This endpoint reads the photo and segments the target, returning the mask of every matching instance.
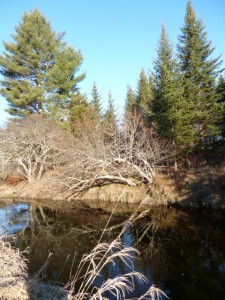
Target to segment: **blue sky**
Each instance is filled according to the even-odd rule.
[[[123,109],[128,83],[136,90],[137,80],[142,67],[147,72],[152,69],[152,62],[156,55],[156,47],[161,28],[161,22],[165,23],[170,39],[176,51],[177,38],[180,33],[180,28],[183,24],[187,0],[81,0],[47,0],[9,0],[1,2],[1,14],[0,37],[1,41],[10,41],[10,34],[14,33],[24,11],[29,11],[36,7],[44,14],[47,20],[51,22],[52,28],[57,32],[65,31],[64,41],[76,49],[80,49],[84,59],[81,70],[86,72],[86,79],[80,84],[81,92],[90,97],[93,82],[95,81],[102,99],[103,107],[107,101],[109,89],[112,94],[119,112]],[[198,18],[202,18],[209,38],[216,48],[214,56],[222,54],[222,58],[225,62],[225,36],[224,32],[225,26],[225,20],[224,16],[225,6],[225,0],[193,0],[192,3]],[[4,110],[7,106],[6,101],[0,96],[0,122],[4,121],[7,116]],[[0,53],[5,49],[0,42]]]

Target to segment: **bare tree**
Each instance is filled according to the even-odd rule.
[[[6,177],[7,172],[9,171],[10,159],[6,152],[2,149],[0,149],[0,177],[1,179]]]
[[[4,172],[8,166],[15,169],[27,179],[30,183],[35,180],[40,180],[45,171],[59,165],[64,166],[64,171],[59,176],[60,180],[64,182],[68,187],[76,192],[82,191],[91,187],[111,183],[120,183],[134,186],[141,182],[151,184],[157,167],[159,167],[168,156],[170,151],[169,143],[158,138],[151,129],[146,128],[138,115],[133,115],[126,118],[123,125],[119,126],[113,126],[100,122],[86,112],[74,123],[74,134],[61,130],[56,122],[44,119],[40,116],[32,116],[9,123],[6,129],[0,130],[0,171]]]
[[[105,131],[105,124],[97,123],[86,116],[79,122],[75,125],[76,132],[73,144],[71,148],[71,163],[67,168],[64,176],[66,180],[65,182],[70,189],[75,189],[78,193],[93,186],[105,184],[110,182],[127,184],[134,187],[138,182],[144,182],[151,185],[157,167],[162,164],[163,160],[169,155],[169,143],[156,137],[150,129],[144,127],[140,117],[137,115],[126,118],[123,126],[119,129],[112,126],[109,140],[109,126],[107,126],[107,134]]]
[[[9,124],[7,128],[0,131],[0,149],[1,147],[0,155],[1,165],[3,169],[8,164],[15,166],[16,170],[26,178],[30,183],[34,180],[40,180],[45,170],[61,164],[67,160],[66,151],[66,133],[61,130],[56,122],[43,119],[41,116],[34,115],[24,119],[17,120]]]

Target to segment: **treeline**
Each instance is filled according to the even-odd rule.
[[[223,138],[225,133],[225,112],[224,108],[225,94],[225,79],[222,75],[221,62],[220,57],[213,57],[213,53],[214,49],[211,43],[207,39],[207,33],[204,28],[202,20],[197,20],[194,10],[190,1],[187,5],[185,19],[178,41],[177,50],[174,56],[172,46],[164,25],[162,25],[161,33],[157,48],[157,55],[152,72],[147,76],[143,70],[141,71],[136,92],[128,86],[126,102],[126,111],[133,112],[137,111],[143,116],[146,126],[154,126],[159,136],[169,139],[176,145],[177,149],[190,152],[201,149],[207,148],[213,143]]]
[[[83,190],[92,186],[110,182],[116,182],[134,185],[138,182],[151,183],[157,167],[161,166],[168,158],[210,148],[225,137],[225,79],[222,74],[220,57],[213,58],[213,46],[208,40],[202,21],[197,19],[190,0],[187,5],[185,19],[178,42],[177,50],[175,55],[164,25],[163,25],[157,48],[157,54],[152,71],[148,74],[141,70],[136,92],[132,87],[128,87],[123,121],[118,122],[111,92],[109,92],[107,110],[103,111],[99,92],[95,82],[89,99],[80,92],[79,83],[85,78],[85,74],[79,71],[83,60],[81,52],[70,47],[63,41],[63,34],[55,33],[43,15],[36,8],[29,13],[25,12],[12,38],[13,42],[4,42],[5,51],[0,56],[0,64],[2,77],[0,92],[8,102],[8,112],[13,118],[0,133],[0,165],[2,177],[16,170],[24,176],[28,181],[39,180],[47,169],[58,167],[62,168],[61,175],[66,185],[72,189]]]

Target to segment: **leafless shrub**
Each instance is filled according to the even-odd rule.
[[[126,119],[123,125],[119,129],[114,126],[107,126],[92,120],[86,116],[80,122],[75,125],[76,129],[74,141],[71,150],[71,162],[64,175],[66,179],[65,183],[71,188],[79,192],[94,186],[112,182],[117,183],[121,183],[134,186],[139,182],[144,182],[151,185],[157,167],[161,165],[170,152],[169,142],[161,140],[149,129],[145,127],[139,116],[133,116]]]
[[[123,125],[123,130],[121,134],[115,140],[115,144],[114,149],[112,154],[115,156],[115,160],[119,163],[122,162],[125,166],[129,175],[141,181],[151,184],[152,180],[155,175],[155,171],[157,167],[159,167],[170,154],[170,145],[168,141],[160,139],[161,138],[157,137],[152,128],[146,128],[140,116],[138,115],[131,115],[126,118]],[[115,150],[119,149],[119,151]]]
[[[15,167],[17,171],[25,177],[30,183],[34,180],[40,180],[45,170],[61,164],[65,162],[67,158],[66,155],[66,133],[61,130],[56,122],[43,119],[41,116],[35,116],[37,115],[9,123],[7,128],[0,131],[0,164],[2,172],[6,169],[7,166]]]
[[[6,153],[2,147],[0,150],[0,178],[3,179],[5,178],[10,169],[10,158],[7,154],[7,151]]]

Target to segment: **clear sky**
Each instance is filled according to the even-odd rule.
[[[180,28],[183,24],[187,0],[62,0],[8,0],[1,3],[0,41],[9,41],[10,35],[14,33],[24,11],[30,11],[36,7],[44,14],[47,20],[51,22],[52,28],[57,32],[65,31],[64,41],[76,49],[80,49],[84,59],[81,70],[86,72],[86,78],[80,86],[81,92],[90,97],[92,86],[95,80],[104,106],[107,101],[108,93],[110,89],[119,112],[123,109],[126,95],[127,85],[129,84],[136,90],[137,80],[142,67],[147,72],[152,69],[152,62],[156,55],[155,51],[161,28],[161,22],[165,24],[170,38],[176,51],[177,38],[180,33]],[[225,0],[191,0],[198,19],[202,17],[209,39],[216,48],[214,56],[222,54],[223,66],[225,66]],[[0,124],[7,116],[4,110],[7,106],[6,101],[0,96]],[[0,42],[0,52],[5,50]]]

